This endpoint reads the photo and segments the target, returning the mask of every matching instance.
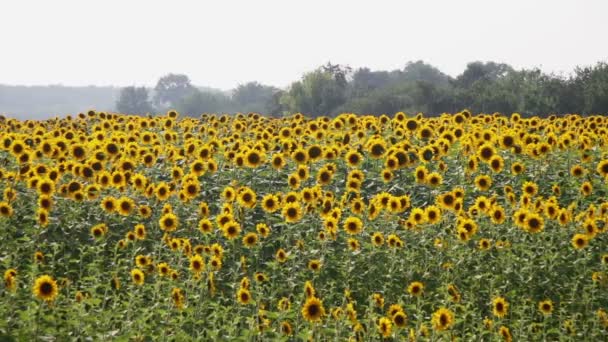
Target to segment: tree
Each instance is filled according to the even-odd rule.
[[[326,66],[309,73],[305,74],[301,81],[294,82],[290,87],[288,91],[283,97],[281,102],[287,106],[289,112],[302,112],[314,116],[318,116],[335,114],[335,109],[344,103],[346,99],[346,84],[342,85],[342,71],[336,71],[340,68],[332,68],[333,72],[327,71],[329,67]]]
[[[458,86],[465,88],[469,88],[476,82],[481,80],[486,81],[494,81],[507,75],[508,73],[513,71],[512,67],[506,64],[501,63],[489,62],[485,63],[477,61],[468,64],[467,67],[462,74],[457,77],[456,82]]]
[[[273,87],[263,85],[257,82],[248,82],[248,83],[237,86],[232,95],[232,99],[238,111],[245,112],[251,112],[266,113],[268,110],[267,104],[272,100],[273,96],[277,89]]]
[[[193,89],[195,89],[192,85],[188,76],[181,74],[168,74],[159,79],[154,89],[155,92],[154,101],[158,108],[167,108],[171,106],[175,106],[183,97],[190,94]]]
[[[208,113],[231,112],[233,111],[231,99],[225,95],[219,93],[203,92],[193,88],[190,93],[179,100],[176,105],[177,110],[185,115],[193,116],[197,116],[203,113]]]
[[[123,113],[136,114],[143,114],[148,113],[153,111],[152,105],[150,104],[149,99],[148,90],[144,87],[138,87],[130,86],[121,89],[118,101],[116,103],[116,108],[119,112]]]
[[[448,85],[450,77],[436,68],[420,60],[415,62],[408,62],[404,69],[401,77],[406,81],[423,81],[435,85],[441,85],[443,86]]]

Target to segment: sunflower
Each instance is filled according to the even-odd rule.
[[[384,243],[384,237],[382,233],[380,232],[374,232],[372,235],[371,240],[372,244],[376,247],[379,247],[383,245]]]
[[[97,224],[90,229],[90,233],[93,238],[96,239],[102,238],[106,234],[107,230],[107,226],[104,224]]]
[[[243,207],[251,209],[255,207],[256,205],[256,193],[251,189],[247,187],[246,187],[239,189],[238,193],[237,198],[238,203]]]
[[[512,340],[512,336],[509,328],[505,326],[501,326],[498,331],[499,335],[503,338],[503,340],[507,342],[511,342]]]
[[[425,180],[425,184],[426,183],[433,187],[437,187],[441,185],[443,181],[443,178],[440,173],[434,172],[428,174]]]
[[[155,188],[155,194],[158,200],[163,201],[167,200],[170,196],[171,192],[168,185],[164,182],[160,182]]]
[[[544,230],[544,220],[539,214],[533,213],[528,213],[525,218],[525,230],[531,233],[538,233]]]
[[[284,249],[280,248],[276,253],[275,256],[276,260],[280,263],[283,263],[287,261],[288,255],[286,251]]]
[[[538,310],[544,315],[549,315],[552,313],[553,309],[553,303],[552,301],[547,299],[547,300],[540,301],[538,304]]]
[[[358,240],[353,238],[349,238],[347,241],[348,246],[351,251],[358,251],[360,248],[360,244]]]
[[[200,274],[203,270],[204,272],[205,264],[204,260],[201,255],[196,254],[190,258],[190,263],[189,267],[190,271],[196,275]]]
[[[485,251],[490,249],[491,245],[491,244],[490,240],[483,238],[479,240],[478,244],[478,248],[481,250]]]
[[[144,273],[139,269],[132,269],[130,273],[131,273],[131,277],[134,284],[140,286],[144,284],[145,278]]]
[[[589,196],[593,192],[593,188],[592,184],[588,181],[587,181],[581,184],[580,191],[583,196]]]
[[[587,235],[583,234],[576,234],[572,237],[571,242],[572,246],[576,249],[581,249],[585,248],[588,244],[589,242],[589,238]]]
[[[204,234],[210,234],[213,230],[213,226],[212,221],[206,218],[204,218],[200,220],[198,226],[199,231]]]
[[[447,291],[448,293],[451,297],[452,301],[456,303],[460,302],[461,296],[460,292],[455,285],[451,284],[449,284],[447,288]]]
[[[570,174],[575,177],[580,177],[584,175],[585,174],[585,170],[583,166],[579,165],[574,165],[570,170]]]
[[[252,248],[253,247],[257,244],[258,240],[258,236],[256,233],[250,232],[245,235],[242,240],[244,246],[248,248]]]
[[[5,286],[9,291],[14,292],[16,291],[17,283],[16,279],[17,277],[17,271],[12,268],[8,268],[4,273],[4,278]]]
[[[497,155],[494,155],[488,162],[490,167],[495,173],[499,173],[503,170],[504,166],[504,160],[501,156]]]
[[[423,294],[424,290],[424,284],[420,282],[416,281],[411,283],[410,283],[407,289],[408,293],[413,296],[420,296]]]
[[[5,217],[10,217],[13,215],[14,211],[12,207],[8,202],[3,201],[1,202],[0,203],[0,216]]]
[[[344,158],[345,162],[351,167],[357,167],[363,161],[363,157],[358,151],[354,150],[349,150],[346,154]]]
[[[249,304],[251,302],[252,298],[250,291],[246,288],[240,287],[236,295],[237,301],[242,304],[245,305]]]
[[[392,333],[392,322],[389,318],[383,317],[379,319],[377,328],[379,332],[384,338],[388,338]]]
[[[500,224],[504,222],[506,218],[505,211],[501,206],[496,205],[491,208],[489,213],[492,221],[495,224]]]
[[[514,175],[518,175],[525,171],[525,167],[522,163],[518,162],[514,162],[511,166],[511,171]]]
[[[507,315],[509,306],[509,304],[504,297],[495,297],[492,301],[492,306],[493,314],[499,318],[503,318]]]
[[[251,149],[245,153],[245,165],[250,168],[255,168],[259,166],[265,162],[265,155],[259,151],[255,150],[256,149]]]
[[[222,228],[223,234],[227,239],[231,240],[235,238],[240,234],[241,230],[241,225],[235,221],[234,220],[230,220],[229,222],[225,224]]]
[[[352,216],[346,219],[343,225],[344,230],[349,234],[351,235],[355,235],[361,233],[363,229],[363,222],[359,218]]]
[[[438,331],[443,331],[449,329],[453,325],[454,321],[454,315],[452,311],[446,308],[442,307],[433,313],[432,318],[432,324],[434,329]]]
[[[137,224],[136,226],[135,224],[134,231],[135,235],[138,240],[144,240],[146,236],[146,229],[144,225],[142,224]]]
[[[169,275],[171,270],[171,269],[167,263],[165,262],[161,262],[156,265],[156,268],[158,272],[161,277],[165,277]]]
[[[292,202],[284,205],[282,211],[282,215],[287,223],[294,223],[300,221],[302,217],[302,210],[301,205],[297,202]]]
[[[425,221],[430,224],[435,224],[441,221],[442,217],[442,213],[440,208],[436,206],[432,205],[425,207]]]
[[[301,311],[302,315],[306,321],[312,322],[316,322],[320,321],[325,314],[325,310],[323,306],[322,301],[317,298],[313,296],[309,296],[303,306]]]
[[[131,212],[134,208],[135,206],[134,201],[130,198],[124,196],[119,198],[116,202],[117,202],[117,206],[116,210],[120,215],[125,216],[129,216]]]
[[[475,184],[478,189],[482,191],[486,191],[491,187],[492,183],[492,179],[490,176],[484,175],[480,175],[475,178]]]
[[[449,192],[442,194],[437,197],[436,202],[441,208],[446,209],[453,209],[457,199],[453,193],[452,192]]]
[[[285,160],[282,154],[276,154],[272,156],[271,163],[272,167],[277,170],[281,170],[286,164]]]
[[[58,287],[56,281],[50,276],[46,275],[42,275],[36,279],[33,288],[33,294],[38,298],[45,301],[50,302],[54,301],[58,294]]]
[[[598,163],[596,170],[602,177],[606,178],[608,175],[608,160],[603,160]]]
[[[159,220],[159,225],[161,229],[162,230],[166,232],[171,232],[176,230],[178,226],[179,222],[179,220],[177,216],[172,213],[167,213],[162,216]]]
[[[322,264],[320,260],[314,259],[315,260],[310,260],[308,263],[308,269],[312,271],[317,272],[321,269]]]
[[[101,208],[105,211],[109,213],[111,213],[117,210],[117,201],[114,197],[108,196],[110,197],[105,197],[101,202]]]
[[[262,199],[262,207],[264,211],[268,213],[272,213],[276,211],[280,208],[280,205],[279,200],[277,196],[272,194],[266,194]]]
[[[489,143],[486,143],[479,147],[479,148],[477,152],[477,156],[482,160],[488,163],[491,159],[496,153],[496,151],[494,147]]]
[[[535,196],[538,192],[538,185],[535,183],[530,181],[526,181],[522,186],[522,192],[530,196]]]
[[[392,317],[392,321],[395,325],[396,327],[401,328],[405,327],[407,323],[407,317],[406,313],[402,310],[398,311],[397,311],[393,314],[389,316]]]

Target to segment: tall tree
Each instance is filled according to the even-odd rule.
[[[119,112],[123,113],[136,114],[143,114],[148,113],[153,111],[152,105],[149,100],[148,90],[144,87],[138,87],[130,86],[121,89],[120,93],[119,98],[116,103],[116,108]]]
[[[176,105],[182,98],[191,93],[191,91],[195,89],[192,85],[190,79],[185,74],[167,74],[159,79],[154,89],[155,93],[154,97],[154,101],[158,108],[165,108]]]
[[[268,111],[267,105],[272,98],[277,89],[273,87],[263,85],[257,82],[248,82],[248,83],[239,85],[233,92],[232,99],[238,111],[247,112],[255,112],[264,113]]]

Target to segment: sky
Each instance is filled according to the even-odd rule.
[[[0,84],[31,85],[60,84],[73,86],[94,85],[154,85],[158,78],[168,73],[185,73],[196,85],[227,89],[255,80],[264,84],[285,87],[308,71],[328,62],[380,70],[402,69],[408,61],[422,60],[453,76],[462,72],[468,62],[480,60],[508,63],[517,69],[539,67],[544,71],[567,75],[578,65],[592,65],[599,61],[608,61],[608,19],[608,0],[512,0],[508,1],[482,0],[322,1],[313,0],[299,1],[238,1],[220,0],[216,1],[92,0],[16,1],[0,0]]]

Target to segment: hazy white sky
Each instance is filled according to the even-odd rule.
[[[367,66],[373,69],[401,69],[407,62],[421,59],[452,75],[461,73],[467,62],[476,60],[505,62],[515,67],[539,67],[547,72],[568,73],[577,65],[589,65],[608,58],[608,0],[528,0],[362,1],[288,1],[234,1],[218,0],[214,1],[56,0],[50,1],[0,0],[0,84],[127,85],[153,85],[160,76],[170,72],[187,74],[195,84],[227,89],[251,80],[282,87],[299,78],[303,73],[329,61],[356,67]]]

